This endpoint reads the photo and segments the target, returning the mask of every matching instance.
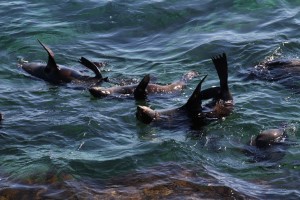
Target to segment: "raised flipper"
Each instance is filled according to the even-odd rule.
[[[225,101],[231,100],[233,99],[231,94],[229,90],[228,83],[228,67],[226,55],[224,52],[222,55],[219,55],[215,57],[212,57],[212,60],[215,66],[220,82],[220,96],[221,94],[220,98]]]
[[[54,56],[54,54],[50,48],[46,46],[39,40],[38,41],[45,50],[47,51],[48,55],[48,60],[46,68],[44,70],[45,73],[48,74],[49,74],[59,71],[59,68],[55,61]]]
[[[145,75],[143,79],[141,81],[137,86],[134,91],[134,98],[137,100],[142,100],[146,99],[147,93],[146,89],[150,81],[150,75],[148,74],[149,75]]]
[[[96,65],[94,63],[83,57],[80,57],[82,58],[78,60],[79,64],[80,62],[81,64],[94,72],[96,76],[96,78],[103,79],[102,75],[100,71]]]
[[[207,76],[206,74],[199,83],[190,97],[187,102],[182,108],[184,108],[186,109],[192,114],[201,112],[202,110],[201,103],[202,105],[201,92],[201,86],[204,80],[205,80]]]

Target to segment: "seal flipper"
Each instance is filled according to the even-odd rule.
[[[218,97],[220,93],[220,89],[221,91],[220,87],[213,87],[211,88],[206,89],[202,91],[201,92],[201,99],[203,100],[214,99],[218,98]]]
[[[141,81],[137,86],[134,91],[134,98],[137,100],[142,100],[146,99],[147,93],[146,89],[150,81],[150,75],[148,74],[146,75],[145,75],[143,79]]]
[[[202,106],[201,108],[202,101],[201,96],[202,98],[201,91],[201,87],[204,80],[205,80],[207,76],[206,74],[199,83],[190,97],[185,105],[182,106],[182,108],[184,108],[188,110],[191,114],[197,114],[202,111]]]
[[[47,51],[48,55],[48,60],[46,68],[45,67],[44,71],[46,74],[50,74],[54,72],[58,72],[59,70],[59,68],[55,61],[54,56],[54,54],[50,48],[46,46],[38,39],[37,39],[38,41],[45,50]]]
[[[96,76],[96,78],[103,79],[102,75],[100,71],[94,63],[84,57],[80,57],[82,58],[77,61],[94,72]]]
[[[225,53],[221,54],[223,55],[219,55],[215,57],[212,57],[212,60],[216,69],[220,82],[220,90],[221,96],[220,98],[225,101],[232,100],[233,100],[232,96],[229,90],[228,83],[228,67],[227,58]]]

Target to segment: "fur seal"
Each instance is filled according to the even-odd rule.
[[[284,128],[279,128],[277,129],[271,129],[265,130],[263,131],[254,138],[251,139],[250,144],[251,146],[255,146],[259,148],[267,148],[273,145],[282,144],[288,137]]]
[[[196,125],[198,124],[200,126],[209,122],[209,121],[217,119],[228,116],[233,110],[233,98],[229,90],[228,83],[228,67],[226,55],[224,52],[223,54],[212,58],[212,60],[217,71],[220,82],[220,86],[206,89],[207,90],[200,91],[201,85],[205,78],[200,81],[193,94],[188,101],[184,106],[170,111],[155,111],[148,107],[144,106],[137,106],[136,118],[146,124],[165,118],[163,116],[172,116],[176,112],[184,110],[189,113],[193,113],[192,120],[193,124]],[[207,99],[211,99],[213,100],[202,108],[202,101]]]
[[[203,112],[205,112],[207,117],[212,118],[220,118],[228,116],[232,111],[233,110],[233,106],[234,104],[232,95],[229,89],[228,82],[228,66],[227,57],[225,53],[222,54],[211,58],[212,61],[214,65],[218,75],[220,83],[220,87],[214,87],[206,89],[201,92],[201,99],[204,100],[212,99],[213,100],[209,103],[204,105],[203,110]]]
[[[281,67],[288,68],[295,68],[293,69],[299,71],[300,69],[300,60],[296,60],[296,59],[294,60],[275,60],[263,62],[262,65],[263,65],[271,69],[273,68],[273,69],[278,67],[283,68]]]
[[[3,115],[4,114],[0,113],[0,120],[1,122],[4,118],[3,119]]]
[[[76,71],[66,67],[57,64],[54,58],[54,54],[51,49],[46,46],[39,40],[38,41],[48,54],[48,60],[47,64],[39,63],[22,63],[21,68],[28,73],[33,76],[44,80],[53,84],[60,84],[69,83],[73,81],[89,82],[92,86],[103,81],[108,81],[108,78],[103,78],[99,70],[95,64],[83,57],[78,61],[83,65],[95,73],[95,77],[91,77],[83,75]]]
[[[300,60],[295,59],[289,60],[280,59],[276,59],[276,60],[269,61],[265,61],[258,64],[253,68],[245,79],[247,80],[256,79],[258,79],[263,80],[271,82],[275,82],[285,87],[290,90],[294,93],[299,94],[300,92],[300,88],[299,90],[300,84]]]
[[[289,143],[285,142],[288,140],[288,136],[287,132],[286,127],[281,127],[283,128],[270,129],[262,131],[256,136],[255,137],[253,136],[248,144],[243,147],[242,151],[243,153],[249,157],[250,157],[250,162],[257,162],[268,161],[268,163],[272,163],[275,162],[275,163],[280,160],[285,156],[286,149],[289,147]]]
[[[165,120],[169,122],[173,122],[174,125],[181,125],[181,121],[185,123],[188,119],[193,119],[190,121],[195,121],[193,120],[197,118],[199,123],[200,122],[201,122],[199,115],[201,115],[202,110],[201,103],[201,86],[207,75],[199,82],[199,83],[190,97],[187,102],[187,103],[182,106],[178,108],[169,109],[165,110],[154,110],[146,106],[137,106],[137,110],[136,115],[137,119],[146,124],[148,124],[152,122],[153,121],[163,121]]]
[[[139,100],[140,99],[145,99],[148,93],[171,93],[175,91],[179,91],[184,90],[182,89],[186,87],[186,83],[190,80],[198,75],[199,74],[195,71],[189,71],[188,73],[184,74],[181,80],[172,83],[167,85],[161,85],[148,83],[150,82],[150,75],[145,75],[139,84],[134,84],[122,86],[117,86],[108,88],[98,87],[91,87],[89,90],[91,94],[95,97],[103,97],[108,96],[112,94],[120,94],[127,95],[134,94],[135,99]]]

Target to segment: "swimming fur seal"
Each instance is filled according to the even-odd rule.
[[[256,136],[251,138],[251,139],[247,146],[246,144],[242,150],[242,152],[246,155],[250,157],[250,162],[257,162],[268,161],[268,163],[276,162],[280,160],[284,157],[286,150],[289,147],[289,143],[285,143],[288,139],[287,129],[284,127],[281,128],[271,129],[265,130],[261,132]]]
[[[229,90],[228,83],[228,67],[226,55],[224,52],[223,54],[212,58],[215,67],[220,81],[220,86],[218,87],[209,88],[203,91],[200,91],[201,84],[204,79],[198,85],[193,94],[185,106],[183,106],[186,111],[187,109],[189,113],[194,112],[192,119],[195,123],[200,125],[205,124],[211,120],[218,119],[227,116],[232,112],[233,106],[233,98]],[[174,111],[179,111],[183,110],[182,107],[178,109],[173,109],[170,111],[155,111],[148,107],[144,106],[138,106],[136,115],[139,120],[146,124],[156,121],[162,118],[161,116],[168,115],[170,112],[173,116]],[[206,104],[202,109],[202,101],[207,99],[213,99],[209,104]]]
[[[269,61],[265,61],[258,64],[253,68],[245,79],[247,80],[256,79],[264,80],[277,83],[284,86],[285,87],[290,90],[294,93],[299,94],[300,92],[300,60],[295,59],[289,60],[280,59],[276,59],[276,60]]]
[[[184,88],[185,88],[187,82],[198,75],[199,74],[195,71],[189,71],[188,73],[184,74],[181,80],[175,82],[167,85],[161,85],[148,83],[150,82],[150,75],[145,75],[139,84],[134,84],[122,86],[117,86],[108,88],[98,87],[91,87],[89,90],[92,95],[96,97],[104,97],[113,94],[120,94],[127,95],[134,94],[135,99],[145,99],[148,93],[170,93],[176,91],[180,91]]]
[[[182,106],[178,108],[163,110],[154,110],[146,106],[137,106],[137,110],[136,115],[137,119],[146,124],[148,124],[152,122],[153,121],[158,121],[165,120],[169,122],[173,122],[176,126],[181,124],[181,122],[185,122],[189,119],[193,119],[190,121],[193,121],[196,117],[200,123],[201,122],[199,116],[199,114],[200,116],[202,111],[201,102],[201,86],[207,75],[199,82],[199,83],[190,97],[187,102],[187,103]]]
[[[38,78],[42,79],[53,84],[60,84],[69,83],[73,81],[90,82],[92,86],[103,81],[108,81],[108,79],[107,78],[103,78],[99,70],[95,64],[83,57],[79,60],[80,63],[95,73],[95,77],[91,77],[83,75],[80,73],[76,71],[66,67],[57,64],[54,58],[54,54],[51,49],[46,46],[39,40],[38,41],[47,52],[48,54],[48,60],[47,64],[39,63],[23,63],[21,64],[21,68],[31,75]]]
[[[0,113],[0,120],[1,122],[4,118],[3,119],[3,115],[4,114]]]
[[[288,137],[284,128],[279,128],[275,129],[271,129],[265,130],[263,131],[254,138],[252,138],[250,144],[251,146],[255,146],[259,148],[267,148],[273,145],[282,144],[287,138]]]

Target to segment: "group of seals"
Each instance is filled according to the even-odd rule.
[[[228,83],[228,67],[227,58],[225,52],[224,54],[212,58],[215,68],[219,77],[220,82],[220,86],[211,88],[201,91],[201,86],[206,77],[206,76],[202,79],[195,89],[191,96],[188,100],[186,104],[178,108],[167,110],[160,110],[156,111],[151,109],[150,107],[142,106],[138,106],[137,109],[136,115],[139,120],[147,124],[155,121],[164,120],[170,121],[180,119],[184,113],[189,117],[194,125],[201,125],[205,124],[211,120],[209,119],[219,119],[228,116],[231,112],[233,108],[233,98],[229,90]],[[213,99],[210,103],[202,107],[202,100],[206,100],[208,99]],[[173,123],[178,124],[178,121]]]
[[[228,70],[227,57],[225,53],[211,58],[218,75],[220,83],[220,87],[213,87],[201,91],[202,84],[207,76],[203,77],[186,103],[182,107],[163,110],[154,110],[146,106],[137,106],[136,116],[138,120],[146,124],[153,122],[167,121],[167,123],[174,122],[174,124],[189,123],[194,127],[202,126],[213,120],[219,119],[227,116],[233,111],[233,98],[228,85]],[[21,68],[28,73],[33,76],[53,84],[62,84],[69,83],[74,81],[85,82],[89,83],[89,92],[96,97],[104,97],[113,94],[119,94],[134,95],[135,100],[142,100],[146,99],[148,94],[155,93],[169,93],[175,91],[180,91],[185,87],[187,82],[198,75],[195,71],[191,71],[185,74],[180,80],[168,85],[160,85],[150,83],[150,75],[145,75],[138,85],[136,84],[106,88],[98,87],[99,84],[105,81],[108,82],[108,78],[103,78],[101,73],[96,64],[83,57],[78,61],[84,66],[93,71],[95,75],[94,77],[86,76],[74,70],[57,64],[54,58],[54,54],[51,49],[38,40],[38,41],[48,54],[48,60],[47,64],[39,63],[22,63]],[[271,129],[262,132],[253,139],[251,141],[250,145],[260,148],[264,148],[281,142],[286,136],[285,132],[281,129]],[[265,66],[273,67],[280,65],[300,66],[300,61],[298,62],[271,62],[265,63]],[[202,106],[202,101],[211,99],[211,102]],[[0,121],[4,118],[0,112]]]
[[[20,65],[22,69],[31,75],[38,78],[46,81],[53,84],[62,84],[69,83],[73,81],[79,81],[88,82],[94,85],[102,82],[103,81],[108,81],[108,78],[103,78],[101,73],[95,63],[94,63],[83,57],[78,61],[83,65],[95,73],[95,77],[86,76],[70,68],[62,66],[57,64],[54,58],[54,54],[50,48],[46,46],[39,40],[38,41],[46,51],[48,54],[48,60],[47,64],[41,63],[27,63],[25,62]]]
[[[247,77],[262,79],[263,80],[275,82],[280,84],[291,90],[293,93],[298,94],[300,93],[300,59],[289,59],[291,60],[283,59],[276,59],[272,60],[269,60],[258,63]],[[263,149],[272,147],[284,144],[288,137],[287,132],[286,134],[286,129],[281,127],[282,128],[264,130],[255,137],[250,140],[250,145]]]
[[[181,80],[174,82],[171,84],[167,85],[149,84],[150,79],[150,75],[146,75],[139,84],[135,84],[122,86],[115,86],[110,88],[106,88],[98,87],[97,86],[104,81],[109,82],[109,78],[103,78],[103,77],[96,63],[90,61],[84,57],[79,58],[79,63],[91,70],[95,73],[95,77],[85,76],[78,72],[67,67],[62,66],[57,64],[55,60],[53,51],[39,40],[38,41],[48,54],[48,60],[47,64],[41,63],[30,63],[24,62],[19,65],[24,71],[33,76],[46,81],[53,84],[63,84],[73,82],[85,82],[89,83],[89,90],[92,95],[96,97],[102,97],[107,96],[113,94],[123,94],[127,95],[134,94],[135,99],[144,99],[147,93],[170,93],[174,91],[180,91],[185,87],[187,82],[197,76],[199,74],[195,71],[190,71],[183,76]]]

